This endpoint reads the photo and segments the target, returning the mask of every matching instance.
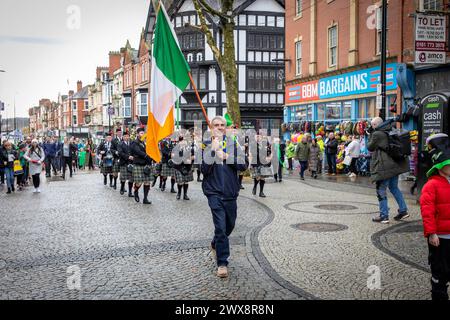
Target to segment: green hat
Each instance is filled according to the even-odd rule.
[[[229,114],[227,112],[224,117],[225,118],[227,123],[226,124],[227,128],[228,127],[233,125],[233,122]]]
[[[432,158],[433,167],[427,172],[427,177],[429,177],[433,175],[438,170],[439,170],[448,165],[450,165],[450,149],[446,148],[448,149],[443,150],[435,149],[436,151],[433,153]]]

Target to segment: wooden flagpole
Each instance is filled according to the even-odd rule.
[[[188,73],[191,83],[192,87],[193,87],[197,98],[200,105],[207,124],[210,129],[212,130],[212,128],[208,117],[205,109],[201,100],[198,92],[192,77],[191,72]]]

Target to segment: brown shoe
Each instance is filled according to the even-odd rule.
[[[225,278],[228,277],[228,270],[226,266],[220,266],[219,268],[218,266],[217,276],[221,278]]]

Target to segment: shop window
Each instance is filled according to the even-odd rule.
[[[361,119],[365,119],[367,116],[367,103],[366,99],[359,99],[358,102],[358,115],[357,117]]]
[[[325,120],[325,104],[318,104],[317,109],[317,119],[318,121],[322,121]]]
[[[343,104],[343,112],[342,119],[348,120],[351,119],[351,115],[352,105],[351,101],[345,101]]]
[[[378,114],[376,107],[376,98],[374,97],[372,98],[367,99],[367,118],[371,119],[379,115]]]
[[[326,106],[326,120],[336,120],[341,118],[341,103],[339,102],[334,102],[330,103],[327,103]]]

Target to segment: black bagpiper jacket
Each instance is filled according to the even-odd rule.
[[[106,141],[102,141],[98,148],[98,153],[101,157],[102,161],[107,154],[108,152],[107,144]],[[113,150],[112,149],[112,141],[110,147],[109,151],[113,154],[114,154]],[[102,151],[106,152],[103,154],[101,154],[101,150]]]
[[[120,164],[121,166],[125,166],[131,163],[133,162],[128,158],[131,156],[131,146],[133,142],[131,141],[128,142],[128,146],[125,141],[123,141],[118,145],[118,149],[120,160]]]
[[[111,143],[111,150],[115,159],[119,159],[120,158],[119,151],[119,146],[122,142],[123,141],[118,138],[114,138]]]
[[[132,142],[131,147],[131,156],[133,156],[133,164],[135,165],[139,165],[143,166],[152,164],[152,159],[147,155],[146,151],[146,147],[144,142],[139,140],[139,138],[138,138]]]

